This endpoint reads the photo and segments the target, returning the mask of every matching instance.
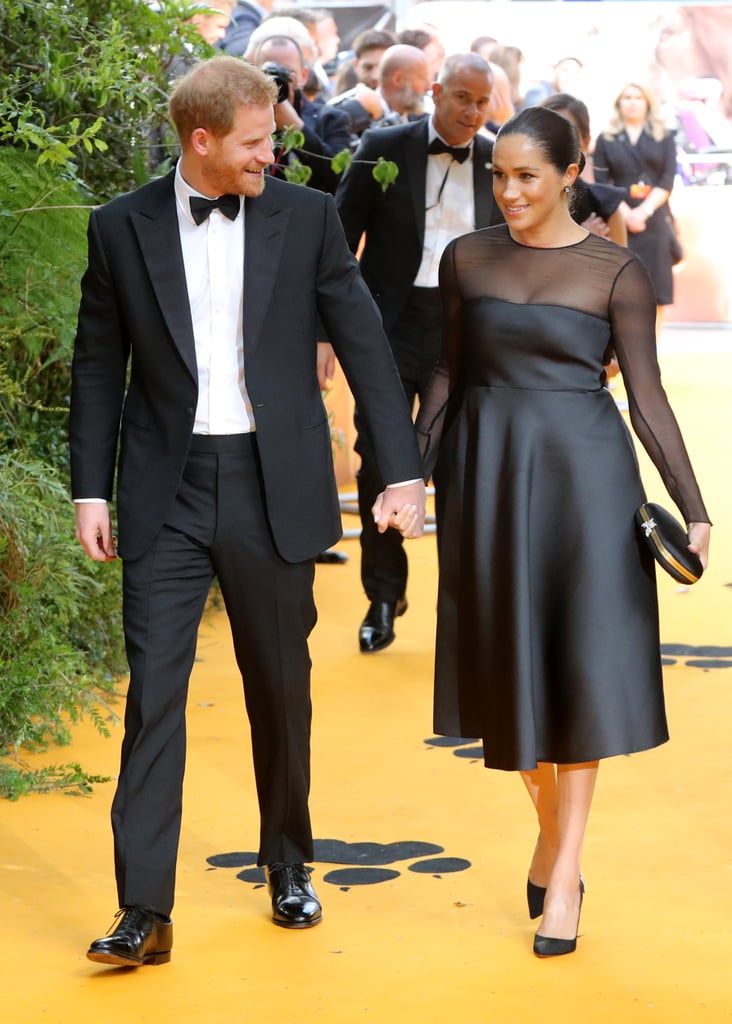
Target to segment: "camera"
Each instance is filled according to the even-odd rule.
[[[271,61],[268,61],[261,65],[260,70],[272,77],[277,85],[278,89],[277,104],[290,100],[290,87],[293,73],[289,70]]]

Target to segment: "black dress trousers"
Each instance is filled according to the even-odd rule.
[[[197,631],[214,575],[218,577],[229,620],[251,728],[255,775],[261,818],[259,864],[309,861],[313,855],[309,814],[310,668],[308,637],[317,619],[313,596],[314,561],[287,563],[276,552],[267,517],[255,433],[220,437],[194,436],[177,496],[158,537],[142,558],[124,563],[124,627],[130,671],[120,775],[112,809],[116,873],[120,906],[143,905],[168,915],[173,905],[186,743],[185,710],[189,678],[196,651]]]
[[[370,601],[396,602],[405,595],[408,572],[407,558],[399,531],[391,529],[380,535],[371,515],[371,507],[384,485],[375,460],[372,444],[356,409],[355,421],[358,434],[355,448],[362,461],[356,478],[361,522],[361,576],[364,589]],[[414,287],[402,313],[389,333],[389,340],[408,403],[412,409],[416,397],[422,397],[430,380],[440,353],[441,341],[441,300],[438,288],[420,288]]]

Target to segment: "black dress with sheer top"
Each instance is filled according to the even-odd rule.
[[[644,495],[630,433],[605,383],[603,367],[608,349],[616,350],[627,389],[632,424],[687,522],[709,520],[675,419],[661,384],[655,349],[655,296],[646,272],[633,253],[593,235],[564,248],[531,248],[515,242],[504,225],[463,236],[448,245],[440,269],[445,317],[443,355],[416,422],[428,474],[434,469],[438,524],[439,580],[434,727],[439,734],[482,737],[488,767],[533,770],[539,762],[576,763],[652,748],[668,738],[663,696],[654,564],[637,538],[633,516]]]

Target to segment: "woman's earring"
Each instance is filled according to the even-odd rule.
[[[571,189],[569,185],[565,185],[564,187],[564,191],[565,193],[569,193]]]

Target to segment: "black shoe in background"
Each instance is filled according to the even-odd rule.
[[[395,602],[384,602],[372,601],[368,611],[359,629],[359,645],[362,653],[372,653],[385,649],[395,640],[394,619],[404,614],[407,609],[407,599],[403,597]]]

